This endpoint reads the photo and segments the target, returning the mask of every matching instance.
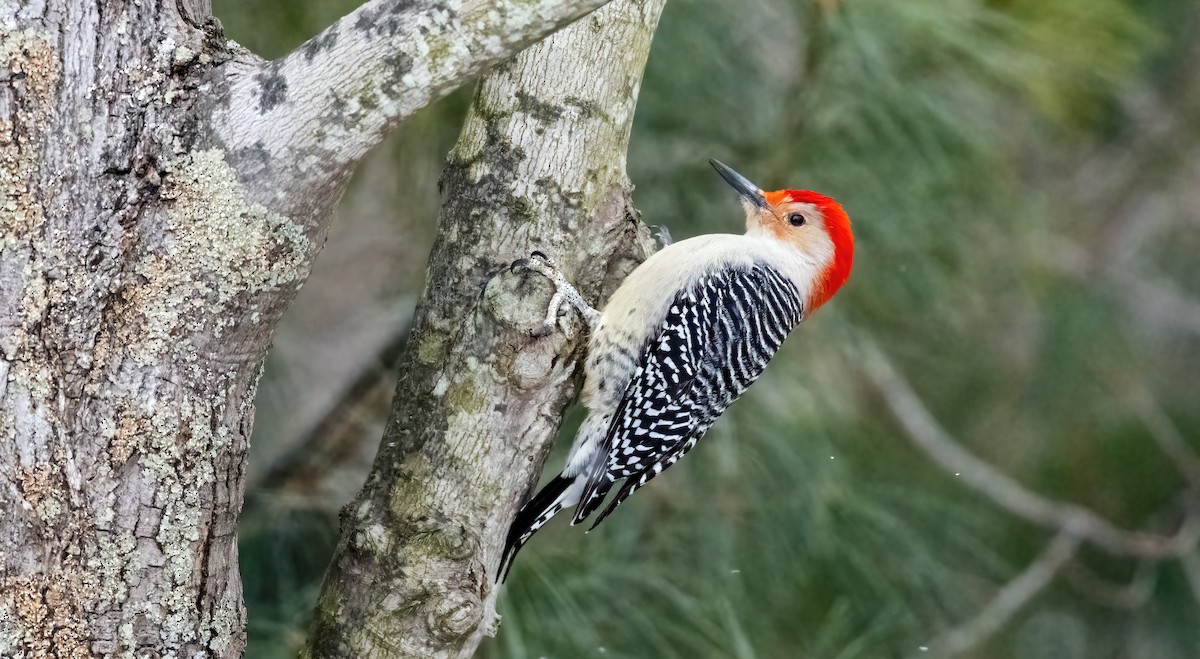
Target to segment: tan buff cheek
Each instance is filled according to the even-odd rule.
[[[797,231],[788,237],[793,243],[802,253],[809,253],[816,245],[816,241],[811,231]]]
[[[748,228],[753,226],[770,233],[775,238],[781,240],[785,240],[789,238],[787,231],[776,218],[769,214],[762,212],[757,212],[748,217]]]

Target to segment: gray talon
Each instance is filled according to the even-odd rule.
[[[653,225],[652,227],[655,231],[655,235],[664,247],[669,246],[674,242],[667,226],[663,225]]]
[[[534,337],[544,336],[557,328],[557,318],[565,312],[564,303],[576,308],[584,318],[590,328],[594,329],[600,317],[600,312],[592,308],[573,286],[565,278],[559,270],[555,261],[542,252],[534,249],[528,259],[519,259],[511,264],[514,269],[520,267],[537,272],[550,279],[556,290],[550,301],[545,318],[540,329],[534,331]]]

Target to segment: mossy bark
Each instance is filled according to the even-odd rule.
[[[561,330],[543,338],[534,337],[553,289],[542,277],[510,273],[509,263],[536,248],[557,259],[564,272],[594,301],[609,291],[650,249],[650,240],[632,205],[625,161],[631,122],[642,73],[663,1],[617,0],[497,68],[483,79],[441,181],[443,206],[425,288],[404,359],[390,420],[368,483],[343,513],[342,539],[324,584],[307,650],[311,657],[443,657],[472,655],[483,635],[495,631],[495,573],[507,527],[526,492],[535,484],[566,407],[575,393],[575,374],[586,331],[574,313],[561,318]]]
[[[354,34],[329,31],[283,61],[303,61],[316,68],[298,70],[263,61],[228,41],[212,17],[208,1],[45,0],[0,4],[0,511],[0,657],[154,656],[159,657],[240,656],[244,647],[244,620],[236,541],[256,383],[277,322],[307,276],[345,181],[363,153],[395,122],[491,65],[599,4],[601,0],[555,2],[456,0],[432,3],[370,0],[351,16]],[[413,55],[407,65],[430,76],[404,79],[388,104],[363,102],[353,117],[313,115],[281,134],[271,113],[325,107],[338,89],[379,83],[368,76],[408,32],[428,31],[432,15],[448,48],[437,65]],[[335,167],[301,167],[300,157],[336,154]],[[246,89],[259,90],[256,105],[240,103]],[[487,41],[491,49],[466,48]]]

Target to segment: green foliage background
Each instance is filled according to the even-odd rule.
[[[1180,0],[670,0],[655,40],[635,122],[629,166],[645,221],[669,226],[675,238],[739,228],[736,200],[705,163],[712,156],[731,164],[765,188],[810,187],[839,198],[854,219],[858,257],[849,287],[789,341],[763,378],[715,427],[693,456],[653,483],[592,534],[554,523],[525,550],[501,599],[501,632],[480,651],[484,657],[911,657],[945,631],[972,618],[1043,550],[1053,533],[1011,516],[915,450],[861,369],[860,342],[874,341],[891,357],[938,420],[963,445],[1037,493],[1090,507],[1124,527],[1170,534],[1197,503],[1196,486],[1153,439],[1172,432],[1200,451],[1200,3]],[[1057,579],[969,656],[1037,658],[1200,657],[1200,573],[1190,581],[1179,561],[1143,562],[1085,547]],[[358,175],[339,220],[310,288],[334,290],[362,305],[404,309],[418,290],[437,209],[435,178],[470,97],[467,88],[405,124]],[[358,460],[328,467],[338,481],[249,491],[241,544],[253,657],[294,656],[337,533],[337,511],[360,483],[387,406],[385,396],[354,411]],[[315,360],[345,361],[333,311],[314,293],[283,329],[263,383],[251,470],[260,470],[296,445],[283,422],[330,382],[298,373]],[[230,37],[267,58],[283,54],[357,4],[337,0],[217,0],[216,9]],[[373,288],[337,265],[352,261],[376,263]],[[1101,585],[1119,588],[1140,585],[1115,600]]]

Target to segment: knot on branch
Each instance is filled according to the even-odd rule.
[[[432,550],[451,560],[466,560],[477,553],[478,545],[478,538],[463,525],[444,517],[425,517],[415,521],[414,527],[415,535],[424,536],[430,540]]]
[[[479,627],[483,618],[483,603],[475,593],[467,590],[455,590],[448,593],[438,601],[436,608],[430,611],[426,621],[430,632],[442,642],[448,642],[464,637]]]
[[[483,311],[498,324],[532,337],[535,332],[540,328],[555,288],[545,277],[537,273],[524,271],[512,272],[506,267],[502,272],[491,278],[485,287]]]

